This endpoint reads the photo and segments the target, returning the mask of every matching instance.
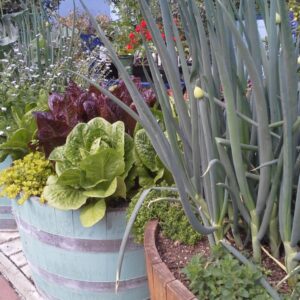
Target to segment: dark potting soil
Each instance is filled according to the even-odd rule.
[[[182,244],[176,240],[175,242],[163,236],[163,234],[159,231],[156,243],[157,248],[162,260],[173,274],[175,278],[179,280],[188,288],[189,282],[182,270],[195,254],[202,254],[208,257],[210,254],[209,242],[208,242],[207,238],[204,238],[197,243],[196,245],[192,246]],[[262,264],[264,269],[268,271],[266,276],[268,281],[273,287],[282,279],[286,276],[285,271],[280,268],[276,262],[267,255],[262,251]],[[290,293],[290,290],[286,282],[281,285],[280,292],[285,294],[286,293]],[[280,263],[284,263],[284,259],[280,259]]]
[[[167,266],[176,279],[180,280],[188,288],[189,282],[182,270],[184,268],[194,255],[198,254],[202,254],[208,257],[210,253],[208,240],[206,238],[201,240],[196,244],[192,246],[188,245],[182,244],[178,241],[175,242],[168,238],[164,237],[161,231],[159,231],[156,242],[157,242],[156,246],[157,246],[158,251],[162,260]]]
[[[116,198],[118,199],[109,199],[106,204],[109,209],[122,209],[128,207],[129,201],[121,198]]]

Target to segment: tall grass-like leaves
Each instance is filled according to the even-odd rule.
[[[38,6],[36,1],[28,0],[23,3],[24,8],[22,11],[3,16],[0,21],[0,51],[2,46],[16,44],[14,46],[18,48],[18,52],[22,53],[22,56],[26,62],[27,67],[37,66],[40,74],[46,71],[52,65],[68,57],[62,58],[60,55],[63,47],[66,48],[65,53],[71,56],[74,45],[74,37],[75,33],[73,28],[70,39],[66,34],[62,33],[67,30],[64,26],[58,23],[54,24],[45,10],[42,0],[40,0]]]
[[[280,244],[284,245],[288,272],[293,270],[300,255],[297,244],[300,240],[299,230],[300,184],[298,180],[300,161],[298,152],[299,134],[298,106],[299,102],[296,48],[292,38],[285,1],[241,1],[237,12],[232,0],[204,0],[208,23],[207,33],[194,0],[177,0],[184,35],[192,58],[192,65],[188,66],[183,46],[178,29],[172,21],[171,3],[160,1],[166,37],[166,43],[162,38],[146,0],[139,0],[142,12],[152,36],[169,84],[174,94],[175,115],[170,104],[158,69],[153,60],[150,48],[145,44],[146,51],[155,89],[166,125],[166,136],[157,123],[150,109],[146,106],[101,28],[91,19],[129,91],[137,108],[139,118],[160,158],[173,175],[186,214],[194,228],[202,233],[208,234],[211,244],[221,241],[227,234],[226,228],[231,228],[237,245],[241,245],[242,237],[241,233],[250,232],[254,259],[260,261],[260,245],[262,241],[269,243],[274,256],[278,256]],[[267,31],[267,43],[261,40],[258,29],[255,3],[261,8]],[[205,97],[201,100],[194,98],[193,91],[196,86],[203,88]],[[184,100],[180,84],[180,76],[185,82],[189,96],[189,101]],[[138,210],[136,209],[126,230],[127,234]],[[276,25],[276,13],[280,14],[282,21]],[[267,283],[262,279],[262,284],[275,296]],[[178,57],[182,68],[182,76],[177,65]],[[293,188],[298,182],[298,190]],[[228,246],[229,251],[236,253]]]
[[[180,195],[182,199],[184,209],[192,225],[201,232],[208,234],[213,232],[213,228],[207,228],[202,225],[196,217],[189,202],[189,196],[196,196],[191,180],[186,173],[187,167],[184,165],[185,161],[181,158],[179,153],[174,151],[170,146],[170,142],[165,136],[155,119],[150,110],[144,102],[141,96],[131,80],[129,75],[124,67],[118,59],[118,58],[108,39],[105,37],[104,33],[91,16],[93,22],[102,41],[110,52],[111,57],[126,84],[136,106],[141,119],[141,123],[145,128],[151,140],[156,151],[166,165],[172,172]],[[175,90],[179,89],[180,83],[177,77],[174,76],[174,67],[171,62],[166,47],[158,30],[155,26],[154,18],[150,18],[149,25],[152,30],[153,39],[160,43],[161,41],[161,51],[164,51],[164,57],[169,59],[169,65],[165,65],[168,71],[168,75],[172,78],[169,82],[171,86],[178,84],[178,86]],[[181,96],[177,101],[182,100],[179,106],[182,111],[182,115],[186,122],[188,122],[187,111],[187,107],[184,102],[181,90],[178,90]],[[189,126],[188,123],[183,125],[183,130],[186,130],[186,134],[188,134],[188,130],[184,127]],[[145,3],[141,3],[144,5],[141,9],[149,9]],[[169,133],[169,138],[172,138],[173,134]],[[172,115],[172,111],[169,111],[169,116]],[[81,1],[82,5],[86,8],[83,2]],[[201,197],[200,201],[204,201]],[[169,5],[166,2],[165,5]]]
[[[286,256],[286,266],[289,271],[293,270],[295,266],[294,256],[297,249],[290,244],[292,227],[292,200],[293,195],[292,191],[293,179],[293,166],[296,155],[296,142],[297,135],[293,135],[293,125],[296,121],[297,113],[297,99],[297,90],[298,86],[297,77],[295,76],[297,69],[295,62],[297,58],[296,54],[296,50],[292,40],[288,20],[287,18],[283,18],[280,30],[280,32],[282,51],[279,57],[279,64],[282,71],[280,74],[280,91],[283,121],[283,171],[279,202],[279,225],[281,238],[285,248]],[[287,7],[278,0],[278,4],[280,15],[284,15],[287,14]],[[299,212],[295,211],[294,226],[300,221],[296,219]],[[295,200],[299,202],[298,194]],[[299,203],[296,207],[298,208]]]

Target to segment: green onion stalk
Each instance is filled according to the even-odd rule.
[[[244,247],[250,232],[254,261],[261,262],[261,243],[269,243],[273,256],[278,257],[280,246],[283,245],[287,269],[290,274],[298,264],[300,257],[298,246],[300,239],[300,189],[298,179],[300,171],[299,136],[299,103],[297,63],[299,49],[298,44],[292,37],[286,1],[274,0],[240,1],[238,9],[233,0],[204,0],[207,23],[203,23],[196,0],[175,0],[181,24],[180,32],[172,17],[174,1],[160,1],[160,6],[165,36],[164,41],[146,0],[139,0],[141,11],[149,29],[167,79],[174,96],[174,107],[172,106],[158,68],[153,59],[151,47],[145,41],[144,45],[152,77],[151,84],[156,93],[166,126],[166,132],[160,127],[150,109],[145,103],[105,34],[91,15],[91,19],[131,95],[138,113],[133,112],[107,90],[88,78],[84,78],[122,107],[144,127],[159,157],[172,174],[186,214],[192,226],[200,233],[208,235],[211,245],[224,240],[230,230],[238,247]],[[148,190],[141,197],[130,219],[121,248],[123,249],[138,210]],[[261,38],[256,19],[258,9],[266,28],[266,38]],[[180,80],[185,82],[189,100],[184,100]],[[191,65],[187,61],[185,48],[189,49]],[[121,253],[119,261],[120,267],[123,257]]]

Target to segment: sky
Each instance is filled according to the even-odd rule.
[[[107,0],[83,0],[92,14],[94,15],[105,14],[112,17],[113,20],[117,17],[115,15],[110,13],[111,9],[111,8]],[[69,14],[73,9],[73,0],[62,0],[60,6],[59,11],[60,15],[65,16]],[[258,20],[258,26],[261,37],[262,38],[264,38],[266,34],[266,30],[264,24],[262,20]],[[75,0],[75,4],[77,9],[82,10],[82,7],[79,0]]]
[[[110,15],[110,6],[106,0],[84,0],[84,2],[92,14],[95,15],[103,14]],[[62,0],[60,5],[59,10],[60,15],[65,16],[69,14],[73,9],[73,0]],[[82,10],[82,7],[79,0],[75,0],[75,4],[77,9]]]

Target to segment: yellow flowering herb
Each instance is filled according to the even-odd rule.
[[[16,160],[11,167],[5,169],[0,172],[0,185],[2,189],[0,193],[1,196],[6,196],[13,199],[20,195],[18,202],[19,204],[23,204],[30,196],[40,196],[42,193],[47,180],[49,176],[53,174],[53,169],[50,161],[45,158],[44,154],[39,152],[35,152],[27,155],[22,159]]]

